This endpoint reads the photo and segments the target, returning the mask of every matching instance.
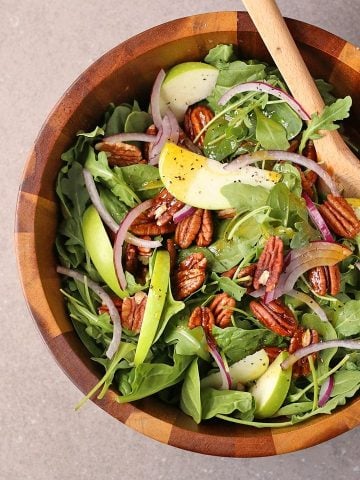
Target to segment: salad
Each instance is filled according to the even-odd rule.
[[[316,82],[327,106],[321,114],[307,112],[290,96],[277,68],[254,60],[238,60],[231,45],[218,45],[200,62],[184,62],[158,74],[147,106],[136,102],[110,105],[99,126],[90,132],[79,132],[73,146],[61,156],[64,163],[55,186],[61,205],[61,217],[56,242],[65,301],[76,332],[94,360],[105,370],[104,376],[78,405],[95,395],[101,400],[111,386],[117,392],[120,405],[156,394],[162,401],[176,405],[197,423],[215,418],[256,427],[280,427],[295,424],[318,414],[328,414],[355,396],[360,389],[360,262],[360,199],[342,197],[341,188],[317,161],[313,140],[320,137],[322,130],[339,128],[335,122],[348,118],[352,98],[336,99],[331,95],[331,86],[322,80]]]

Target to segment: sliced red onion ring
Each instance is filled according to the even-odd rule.
[[[94,206],[104,223],[110,228],[111,232],[112,230],[115,234],[120,226],[115,221],[107,210],[102,202],[97,190],[95,182],[91,173],[85,167],[83,170],[83,175],[86,187],[90,198]]]
[[[334,239],[325,221],[307,193],[304,191],[302,195],[305,201],[308,212],[315,225],[320,232],[324,240],[328,242],[334,242]]]
[[[311,244],[305,247],[298,249],[292,251],[290,262],[283,273],[280,276],[278,284],[273,291],[266,295],[265,302],[266,303],[278,298],[282,295],[287,293],[292,290],[298,278],[308,270],[317,266],[331,266],[341,261],[352,253],[350,250],[343,246],[335,243],[323,242],[312,242]]]
[[[75,279],[83,283],[86,282],[90,289],[94,291],[98,295],[102,302],[108,309],[110,317],[113,323],[113,336],[110,344],[106,352],[106,356],[111,359],[118,349],[119,345],[120,345],[122,329],[121,324],[119,313],[115,305],[110,296],[106,293],[104,289],[85,275],[75,270],[72,270],[64,267],[58,266],[56,270],[59,273]]]
[[[162,124],[162,119],[160,109],[160,93],[162,84],[166,75],[164,70],[162,68],[158,74],[153,85],[150,102],[151,113],[153,121],[157,129],[159,130]]]
[[[307,305],[308,305],[310,309],[314,311],[319,317],[323,322],[329,322],[325,312],[320,306],[317,302],[308,295],[302,292],[297,291],[293,289],[286,293],[286,294],[301,301]]]
[[[224,166],[225,170],[233,171],[252,164],[259,161],[275,160],[276,161],[288,161],[300,165],[317,173],[318,175],[324,182],[335,196],[341,196],[336,185],[331,176],[316,162],[306,157],[295,153],[278,150],[271,150],[267,151],[265,150],[253,153],[241,155],[231,162]]]
[[[114,135],[104,138],[102,142],[100,142],[95,145],[95,149],[99,150],[99,146],[103,143],[107,143],[114,144],[121,142],[139,141],[142,142],[153,142],[154,140],[154,136],[149,134],[143,133],[122,133]]]
[[[180,130],[179,124],[173,112],[169,109],[168,108],[165,114],[168,118],[169,120],[171,132],[170,135],[169,140],[177,144],[179,140]]]
[[[216,347],[215,342],[210,335],[206,334],[206,338],[208,346],[209,352],[215,361],[218,367],[221,376],[222,382],[220,389],[225,390],[230,390],[232,382],[230,374],[226,367],[222,358]]]
[[[139,238],[135,236],[129,232],[127,232],[125,239],[127,243],[140,247],[145,248],[151,248],[149,249],[157,248],[162,246],[162,243],[158,240],[147,240]]]
[[[173,215],[173,220],[175,224],[179,223],[186,218],[194,213],[196,209],[193,207],[189,205],[186,205],[183,207]]]
[[[171,134],[171,127],[169,119],[167,116],[164,116],[162,123],[158,130],[158,133],[152,146],[149,157],[149,165],[157,165],[158,163],[160,153],[164,145],[169,138]]]
[[[239,84],[233,87],[229,90],[222,96],[218,102],[219,105],[224,105],[234,96],[240,93],[251,91],[256,91],[270,94],[284,101],[299,115],[302,120],[310,120],[311,117],[309,115],[299,103],[290,95],[286,92],[265,82],[247,82],[245,83]]]
[[[116,274],[120,285],[122,289],[126,289],[127,284],[123,267],[122,262],[122,250],[124,242],[129,228],[135,219],[142,213],[148,209],[152,206],[152,200],[146,200],[128,212],[121,224],[116,234],[114,245],[114,262]]]
[[[340,347],[355,350],[360,350],[360,341],[354,340],[330,340],[328,341],[316,343],[300,349],[295,352],[284,360],[281,364],[281,367],[284,371],[295,363],[300,359],[313,353],[330,348],[336,348]]]
[[[334,387],[334,378],[331,374],[331,376],[327,378],[323,384],[321,386],[319,394],[318,407],[322,407],[326,404],[329,399],[331,394]]]

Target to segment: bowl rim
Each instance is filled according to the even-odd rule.
[[[35,215],[40,208],[48,215],[55,214],[57,204],[51,199],[40,196],[41,183],[40,178],[47,160],[47,154],[53,147],[56,139],[61,133],[61,129],[52,131],[52,143],[43,141],[49,134],[49,126],[60,119],[60,124],[76,111],[91,89],[85,90],[79,95],[79,86],[101,68],[105,68],[108,75],[111,70],[108,60],[114,53],[124,52],[122,63],[127,63],[129,59],[145,53],[137,47],[145,37],[149,43],[147,52],[160,46],[165,38],[167,43],[184,37],[182,30],[173,27],[183,24],[202,24],[202,30],[195,33],[210,33],[220,14],[225,29],[235,25],[238,33],[240,23],[244,31],[257,32],[246,12],[227,11],[205,13],[176,19],[151,28],[130,38],[109,50],[85,70],[64,93],[46,119],[35,141],[34,147],[25,165],[17,201],[15,225],[15,244],[19,274],[26,303],[43,339],[60,367],[73,383],[85,394],[97,380],[97,376],[88,370],[88,366],[79,360],[74,352],[75,346],[79,341],[67,324],[57,328],[54,314],[47,302],[36,256]],[[126,425],[158,441],[183,449],[211,455],[238,457],[253,457],[287,453],[315,445],[356,427],[360,422],[360,398],[354,400],[329,416],[321,415],[309,421],[290,427],[277,429],[269,428],[259,430],[232,424],[224,427],[225,434],[215,436],[200,428],[190,424],[183,414],[170,411],[164,414],[164,418],[160,419],[151,411],[151,399],[120,405],[116,401],[116,393],[110,390],[103,400],[93,399],[96,404]],[[322,51],[336,58],[329,41],[324,43],[324,39],[337,41],[342,45],[341,53],[343,60],[354,58],[355,69],[360,65],[360,50],[354,45],[320,28],[297,20],[285,19],[296,40],[316,48],[322,45]],[[71,102],[76,93],[76,102]],[[36,304],[30,298],[37,299]],[[249,445],[244,447],[246,441]]]

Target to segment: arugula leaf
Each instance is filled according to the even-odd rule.
[[[250,65],[245,62],[237,60],[232,62],[228,64],[222,64],[217,81],[217,85],[227,87],[231,87],[237,84],[247,82],[263,80],[265,77],[265,64],[254,64]]]
[[[299,148],[299,152],[301,153],[309,139],[317,139],[322,137],[320,130],[334,130],[340,127],[333,122],[342,120],[349,117],[349,112],[352,104],[352,100],[350,96],[347,96],[342,99],[337,99],[334,103],[326,106],[321,114],[313,113],[307,127],[303,132]]]
[[[95,180],[101,180],[121,202],[131,208],[141,201],[137,196],[125,182],[122,174],[122,170],[120,167],[110,168],[108,162],[105,152],[101,152],[97,155],[92,147],[89,147],[88,154],[86,159],[85,166],[93,176]]]
[[[187,371],[181,391],[180,406],[184,413],[192,417],[197,424],[201,423],[202,413],[200,391],[200,381],[198,365],[198,360],[196,357],[193,361]]]
[[[234,49],[233,45],[220,44],[210,49],[208,53],[204,59],[204,63],[205,62],[216,67],[220,69],[225,65],[229,63],[230,61],[235,60]]]
[[[248,130],[243,124],[238,126],[231,126],[225,118],[220,118],[211,125],[206,132],[203,146],[204,154],[209,158],[220,161],[234,153],[237,149],[240,142],[246,137]]]
[[[243,419],[250,421],[252,420],[255,408],[255,404],[252,395],[248,392],[229,390],[219,390],[208,387],[201,390],[202,419],[209,419],[219,414],[229,414],[236,412],[237,416]]]
[[[127,380],[131,388],[131,392],[126,395],[117,397],[117,401],[120,403],[125,403],[134,401],[151,395],[182,381],[185,375],[187,369],[192,360],[192,356],[185,356],[174,353],[174,364],[170,365],[162,363],[143,363],[133,368],[127,378]]]
[[[261,145],[264,149],[269,150],[275,149],[276,150],[287,150],[289,147],[289,143],[287,139],[287,133],[284,127],[279,123],[272,118],[266,116],[257,108],[255,108],[256,120],[256,139]]]
[[[345,370],[340,370],[334,374],[334,387],[331,393],[331,397],[335,397],[339,395],[352,396],[354,395],[356,391],[360,388],[360,371],[356,370],[357,371]]]
[[[285,184],[291,192],[295,194],[296,196],[301,197],[302,191],[302,186],[300,173],[298,169],[289,163],[279,163],[281,162],[275,164],[273,171],[277,172],[282,174],[281,182]]]
[[[236,300],[240,301],[244,295],[246,293],[247,289],[243,287],[238,285],[235,281],[227,277],[220,277],[213,271],[210,278],[218,283],[218,289],[228,294]]]
[[[336,97],[331,93],[333,89],[333,86],[327,82],[322,79],[316,79],[315,82],[318,89],[326,105],[329,105],[336,101]]]
[[[61,159],[65,162],[69,164],[75,161],[77,161],[83,164],[84,157],[86,156],[87,148],[88,145],[93,143],[100,137],[104,135],[104,130],[98,126],[92,131],[87,133],[85,132],[77,132],[77,140],[75,144],[68,150],[61,155]],[[66,168],[61,171],[66,172]]]
[[[98,188],[101,200],[103,203],[106,209],[111,215],[115,221],[119,224],[121,223],[128,211],[128,209],[125,204],[118,199],[109,189],[103,187],[103,186],[99,185]]]
[[[346,337],[354,335],[358,335],[360,332],[360,300],[349,300],[344,306],[340,308],[335,312],[334,317],[333,324],[337,333],[343,337]]]

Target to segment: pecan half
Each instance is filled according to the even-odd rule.
[[[296,330],[291,339],[288,351],[291,354],[298,350],[311,344],[318,343],[319,341],[319,336],[317,331],[313,329],[305,329],[301,327]],[[310,371],[310,367],[308,357],[303,357],[294,364],[292,374],[296,377],[309,375]],[[313,353],[311,356],[315,362],[317,357],[317,353]]]
[[[210,309],[211,308],[199,306],[193,310],[188,322],[188,327],[191,329],[201,326],[207,331],[211,331],[212,328],[215,323],[214,315]]]
[[[116,297],[111,297],[113,302],[119,313],[120,315],[121,313],[122,301],[120,298]],[[101,314],[105,313],[109,313],[109,309],[107,305],[103,304],[98,308],[98,312],[100,316]]]
[[[227,209],[219,210],[217,213],[218,218],[221,219],[230,219],[234,218],[236,214],[236,210],[233,208],[229,208]]]
[[[172,278],[174,297],[177,300],[182,300],[190,295],[200,288],[203,284],[206,276],[205,272],[206,272],[207,261],[202,253],[193,253],[180,263]]]
[[[257,289],[264,285],[267,293],[272,291],[276,286],[283,268],[283,252],[284,248],[282,239],[273,235],[267,241],[258,261],[254,277],[253,284],[254,288]]]
[[[328,293],[333,296],[337,295],[340,291],[341,276],[339,267],[337,264],[332,266],[320,266],[312,268],[308,273],[308,278],[311,288],[319,295],[325,295]]]
[[[214,114],[211,109],[203,105],[199,105],[194,107],[192,106],[188,108],[185,114],[184,121],[184,128],[185,132],[189,138],[193,141],[204,127],[214,116]],[[203,133],[200,137],[198,143],[199,145],[203,145],[205,134]]]
[[[159,226],[156,222],[152,220],[147,217],[146,213],[143,213],[136,218],[130,227],[130,231],[135,234],[141,236],[152,236],[161,235],[174,232],[176,225],[172,222]]]
[[[253,288],[253,278],[258,264],[254,263],[240,269],[236,277],[237,281],[239,282],[241,286],[247,287],[247,293],[251,292]],[[231,269],[221,274],[222,277],[227,277],[232,279],[238,267],[236,266]]]
[[[123,327],[135,333],[139,333],[141,328],[143,318],[146,304],[147,300],[147,295],[143,292],[138,292],[132,297],[127,297],[123,300],[122,304],[121,313],[121,322]]]
[[[149,142],[145,142],[143,148],[144,159],[149,160],[150,153],[153,145],[153,143]],[[155,125],[153,124],[152,123],[147,129],[145,133],[149,135],[153,135],[154,137],[157,135],[158,131]],[[154,140],[155,142],[155,137]]]
[[[266,352],[269,358],[269,363],[272,363],[277,357],[284,349],[283,349],[279,347],[269,346],[265,346],[267,347],[263,347],[263,348]]]
[[[138,267],[138,250],[136,246],[131,244],[126,244],[125,252],[124,257],[124,262],[125,270],[134,275],[135,275]]]
[[[221,328],[224,328],[229,326],[231,322],[231,317],[236,303],[235,299],[231,297],[225,292],[215,296],[212,302],[209,307],[213,314],[215,320],[215,324]]]
[[[187,217],[177,224],[175,232],[175,243],[184,249],[189,247],[194,241],[197,246],[205,247],[211,244],[213,232],[213,224],[212,215],[210,210],[196,209],[194,213]]]
[[[95,147],[97,150],[106,152],[108,154],[108,161],[111,166],[127,166],[137,164],[142,164],[147,163],[145,159],[143,159],[141,150],[136,146],[121,142],[113,143],[103,142],[99,142]]]
[[[176,199],[165,189],[164,189],[156,195],[153,200],[153,205],[146,214],[149,219],[154,220],[158,226],[162,226],[168,223],[172,222],[174,214],[184,206],[184,203]]]
[[[354,238],[360,231],[360,222],[350,204],[342,197],[340,197],[329,194],[326,201],[318,207],[320,212],[324,218],[331,230],[338,235],[347,238]]]
[[[291,310],[288,308],[278,300],[274,300],[265,305],[262,301],[251,301],[249,305],[250,308],[255,317],[266,327],[281,336],[291,336],[295,333],[297,326],[297,322]]]

